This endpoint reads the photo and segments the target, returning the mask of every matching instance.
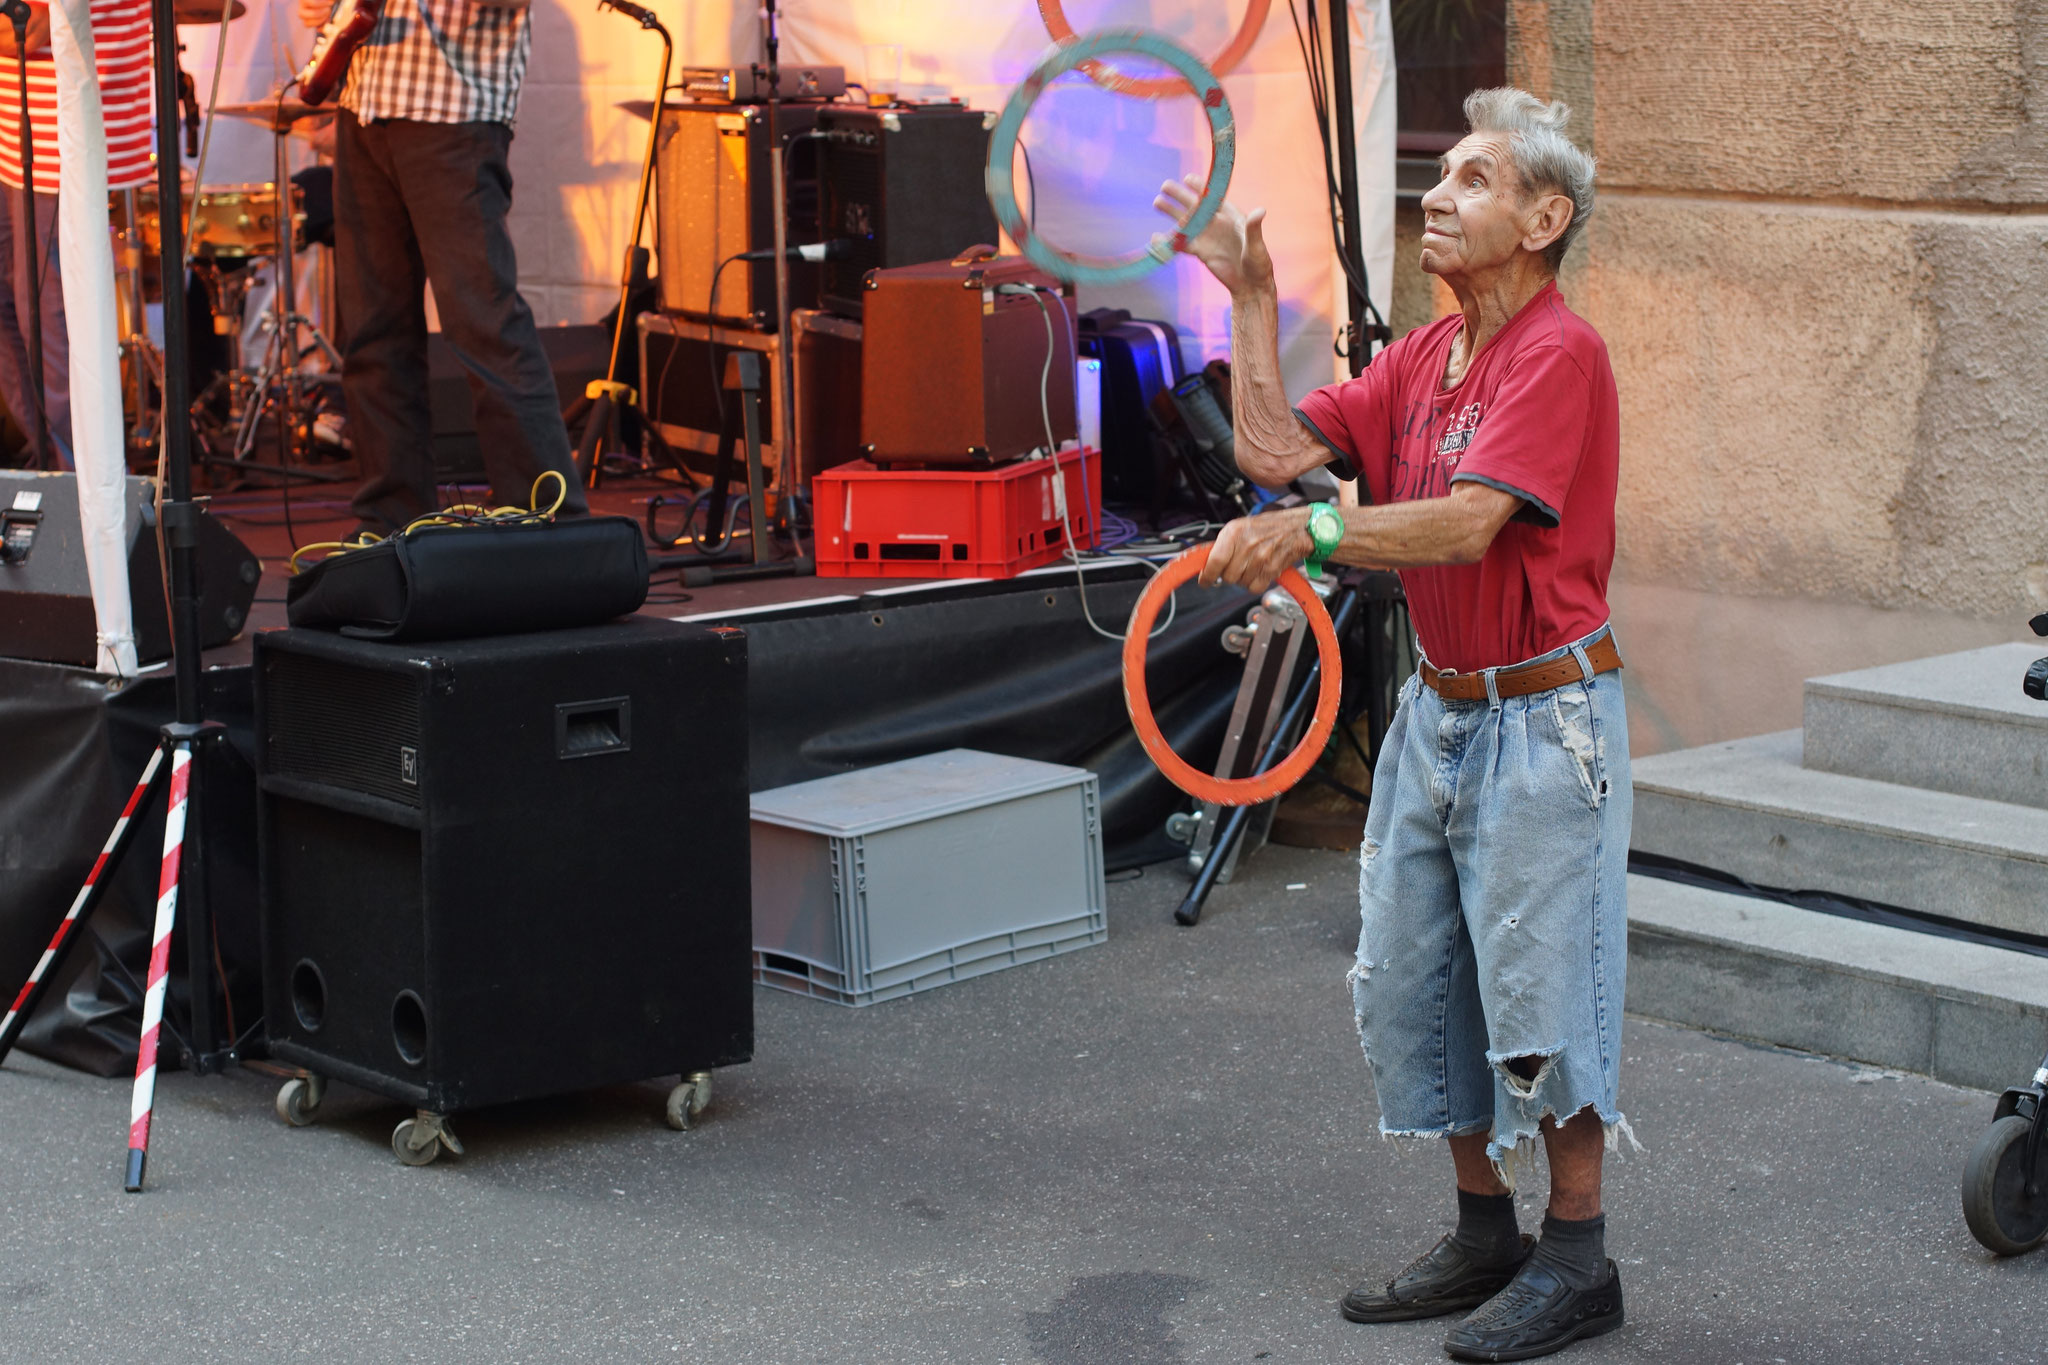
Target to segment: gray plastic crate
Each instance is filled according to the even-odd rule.
[[[751,801],[755,979],[764,984],[853,1005],[871,1004],[1104,941],[1107,936],[1097,780],[1089,771],[961,748],[754,794]]]

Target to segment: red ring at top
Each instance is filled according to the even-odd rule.
[[[1126,75],[1094,59],[1079,65],[1096,85],[1113,92],[1140,98],[1157,99],[1194,93],[1193,87],[1179,75],[1156,78],[1139,78]],[[1221,53],[1206,65],[1219,78],[1233,69],[1248,53],[1263,27],[1269,12],[1270,0],[1249,0],[1244,18],[1237,33]],[[1064,15],[1062,0],[1037,0],[1038,8],[1049,34],[1061,46],[1074,41],[1076,34]]]

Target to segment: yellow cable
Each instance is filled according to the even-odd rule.
[[[525,509],[509,506],[487,508],[478,504],[461,504],[417,518],[396,534],[402,536],[433,527],[457,527],[513,521],[549,523],[566,500],[567,484],[565,475],[548,469],[537,477],[530,492],[531,506]],[[302,572],[301,557],[316,552],[325,552],[322,558],[379,543],[385,538],[370,532],[362,532],[350,541],[315,542],[295,549],[289,561],[290,572],[294,575]],[[551,478],[557,482],[557,493],[552,503],[543,510],[539,505],[542,485]]]

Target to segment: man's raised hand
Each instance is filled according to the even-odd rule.
[[[1201,262],[1233,295],[1270,286],[1273,280],[1272,260],[1263,239],[1264,208],[1244,212],[1226,200],[1200,234],[1188,240],[1183,250]],[[1192,174],[1181,181],[1165,181],[1153,207],[1172,218],[1177,226],[1185,226],[1200,199],[1203,181]]]

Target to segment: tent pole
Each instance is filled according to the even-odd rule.
[[[1347,281],[1348,315],[1346,331],[1346,358],[1353,378],[1361,374],[1370,358],[1373,329],[1368,323],[1370,301],[1361,295],[1355,282],[1366,278],[1362,252],[1356,133],[1354,121],[1349,0],[1328,0],[1328,36],[1331,70],[1328,104],[1334,119],[1338,185],[1343,231],[1337,247],[1352,268]]]
[[[166,537],[171,581],[171,630],[177,722],[184,725],[199,724],[199,611],[194,564],[198,510],[191,497],[191,426],[184,256],[185,248],[179,133],[178,40],[173,0],[151,0],[156,121],[157,185],[161,227],[159,254],[163,325],[162,435],[166,473],[158,532]]]

